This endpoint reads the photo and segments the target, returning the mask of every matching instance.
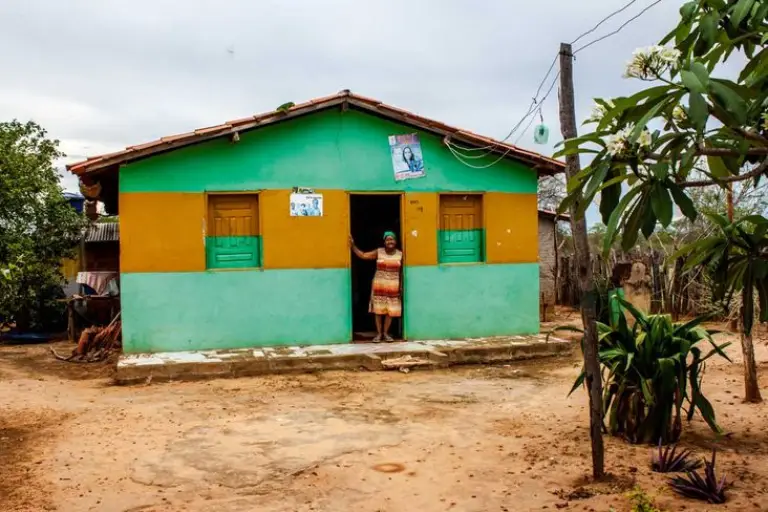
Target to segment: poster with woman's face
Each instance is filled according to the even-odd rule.
[[[396,181],[421,177],[425,176],[425,172],[421,147],[419,139],[417,134],[406,134],[404,135],[393,135],[389,136],[389,142],[394,172],[394,177]]]

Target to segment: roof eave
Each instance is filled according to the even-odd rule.
[[[540,175],[551,175],[564,172],[564,164],[553,159],[501,142],[453,127],[383,103],[377,100],[349,93],[341,94],[321,98],[297,105],[283,111],[274,111],[229,122],[223,125],[209,127],[182,134],[162,138],[155,141],[126,148],[126,150],[93,158],[67,166],[67,170],[80,177],[96,174],[120,165],[156,154],[203,142],[298,117],[317,111],[345,104],[449,138],[470,146],[487,148],[489,152],[505,156],[528,164]]]

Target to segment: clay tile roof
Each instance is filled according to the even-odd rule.
[[[385,104],[377,100],[344,90],[337,94],[319,98],[295,105],[284,110],[276,110],[231,121],[224,124],[206,127],[190,132],[168,136],[142,144],[130,146],[123,151],[92,157],[80,162],[67,165],[68,171],[80,176],[97,171],[113,170],[122,164],[157,153],[171,150],[218,137],[222,137],[268,124],[303,115],[320,109],[329,108],[344,103],[359,109],[366,110],[401,123],[435,133],[463,146],[488,148],[489,151],[522,161],[531,166],[540,174],[554,174],[564,171],[564,163],[546,156],[526,150],[506,142],[498,141],[430,119],[400,108]]]

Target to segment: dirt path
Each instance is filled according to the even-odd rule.
[[[614,478],[596,487],[586,481],[590,463],[584,392],[565,398],[579,367],[575,359],[549,360],[511,366],[453,369],[448,371],[400,373],[332,373],[128,387],[111,386],[108,365],[83,366],[52,360],[45,346],[0,347],[0,501],[2,510],[119,511],[446,511],[609,510],[628,510],[626,491],[636,484],[657,497],[657,503],[667,510],[708,510],[707,506],[677,499],[664,489],[664,477],[648,471],[648,447],[633,447],[614,439],[607,439],[607,465]],[[768,510],[768,405],[741,405],[741,364],[717,364],[708,369],[704,387],[730,435],[718,442],[699,419],[685,429],[684,443],[703,455],[714,445],[721,451],[720,466],[734,482],[729,503],[711,510]],[[768,349],[758,342],[762,376],[768,376]]]

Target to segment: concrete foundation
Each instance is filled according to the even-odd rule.
[[[116,381],[121,384],[176,381],[286,373],[302,373],[329,370],[400,370],[445,368],[453,365],[499,363],[532,358],[555,356],[570,351],[574,343],[556,338],[546,339],[546,335],[533,335],[455,340],[436,340],[374,344],[347,344],[301,347],[271,347],[214,351],[172,352],[148,354],[130,354],[121,356],[117,365]]]

